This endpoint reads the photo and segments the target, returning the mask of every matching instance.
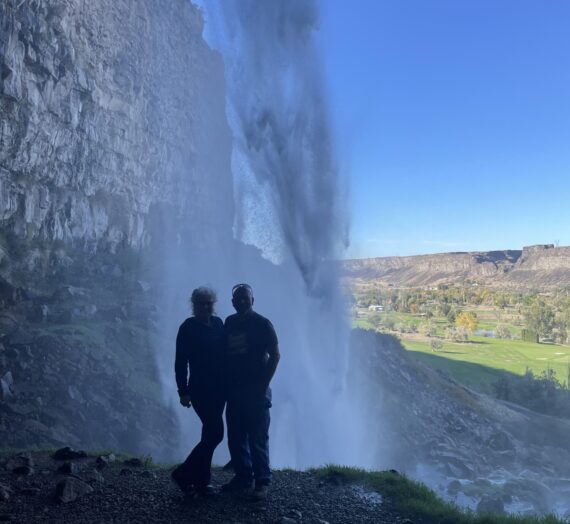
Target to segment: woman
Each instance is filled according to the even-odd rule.
[[[216,294],[210,287],[199,287],[192,292],[191,301],[193,316],[185,320],[179,328],[176,342],[175,374],[181,404],[185,407],[193,407],[202,423],[201,439],[184,462],[173,471],[171,476],[176,484],[185,492],[191,493],[196,492],[206,496],[215,494],[214,488],[210,485],[212,456],[216,447],[223,439],[224,429],[222,416],[225,404],[225,396],[223,392],[223,360],[225,340],[223,322],[220,318],[214,315],[214,305],[216,301]]]

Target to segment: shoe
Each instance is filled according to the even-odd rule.
[[[179,466],[171,472],[171,478],[175,484],[179,487],[180,490],[187,494],[193,493],[194,489],[191,483],[186,480]]]
[[[197,494],[204,497],[212,497],[217,495],[217,491],[216,490],[212,485],[208,484],[208,485],[201,486],[197,486],[195,489]]]
[[[252,488],[252,481],[244,480],[235,476],[227,483],[222,485],[221,490],[225,493],[242,494],[246,492]]]
[[[269,486],[266,484],[262,484],[260,485],[256,485],[251,495],[251,499],[254,501],[263,501],[267,499],[268,498]]]

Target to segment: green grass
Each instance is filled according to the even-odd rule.
[[[528,368],[538,375],[549,368],[555,371],[557,379],[565,383],[568,378],[568,369],[570,362],[570,346],[526,342],[519,339],[496,339],[492,337],[470,336],[468,342],[456,343],[440,338],[443,344],[442,348],[434,352],[430,345],[431,339],[420,339],[405,333],[396,333],[401,339],[402,343],[418,360],[447,373],[458,382],[488,392],[492,383],[496,381],[503,371],[522,376]],[[500,312],[495,309],[473,308],[479,318],[479,329],[494,330],[499,323],[506,325],[513,334],[520,335],[521,327],[499,320]],[[420,325],[428,320],[423,317],[411,314],[389,312],[380,314],[383,319],[392,319],[396,325],[415,325],[420,330]],[[353,328],[376,329],[371,316],[363,316],[353,320]],[[436,327],[438,337],[443,337],[450,324],[444,317],[434,317],[431,321]]]
[[[482,337],[470,337],[470,342],[456,343],[444,341],[441,349],[434,353],[429,342],[403,338],[402,343],[406,349],[412,352],[417,359],[448,373],[456,380],[471,386],[483,386],[483,390],[497,379],[501,371],[505,371],[518,375],[523,375],[527,368],[537,374],[549,368],[554,370],[558,379],[566,382],[570,357],[570,347],[551,344],[539,344],[516,340],[506,340]],[[465,362],[477,366],[464,366]]]
[[[504,515],[480,514],[464,511],[452,504],[444,501],[423,484],[413,481],[398,473],[389,471],[377,472],[371,472],[359,469],[333,465],[311,470],[324,481],[335,484],[345,483],[350,484],[356,483],[363,484],[377,492],[387,499],[388,503],[403,517],[409,518],[418,523],[431,524],[563,524],[563,521],[551,515],[542,517],[524,517],[513,515]]]

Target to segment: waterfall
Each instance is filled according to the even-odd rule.
[[[183,290],[188,295],[194,285],[210,283],[217,289],[220,297],[219,310],[222,315],[230,313],[230,284],[245,281],[253,286],[256,310],[273,322],[279,339],[282,358],[273,383],[273,404],[270,434],[271,461],[274,466],[302,468],[331,462],[370,466],[370,454],[365,444],[364,418],[349,394],[346,385],[348,362],[349,324],[334,262],[347,244],[348,218],[343,180],[336,166],[333,137],[327,115],[327,98],[323,86],[320,63],[314,40],[318,14],[316,3],[309,1],[228,1],[203,3],[207,42],[223,56],[225,72],[226,111],[233,138],[231,157],[234,198],[233,243],[203,241],[186,244],[168,270],[172,290]],[[163,370],[167,381],[172,381],[169,363]],[[169,337],[176,328],[170,314]],[[222,232],[210,231],[205,235],[214,238]],[[220,207],[212,200],[212,210]],[[188,439],[183,440],[186,452]]]

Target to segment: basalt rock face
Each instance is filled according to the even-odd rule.
[[[152,241],[152,221],[165,205],[180,223],[191,223],[202,215],[209,193],[225,191],[225,198],[216,198],[224,210],[232,207],[232,185],[229,164],[230,133],[225,116],[223,66],[220,56],[208,48],[203,39],[201,13],[188,1],[161,2],[157,0],[49,0],[7,0],[0,4],[0,76],[0,227],[18,236],[50,242],[57,240],[87,246],[91,250],[103,247],[112,250],[125,246],[140,248]],[[229,213],[207,213],[214,219],[225,220]],[[231,231],[231,223],[215,224],[219,231]],[[226,173],[226,180],[220,180],[219,173]]]
[[[551,245],[528,246],[520,250],[513,250],[482,252],[450,253],[401,257],[388,257],[348,260],[343,263],[343,269],[345,276],[360,288],[374,282],[383,285],[410,287],[432,286],[468,282],[500,287],[545,289],[570,286],[570,247],[555,247]]]
[[[187,0],[5,0],[0,5],[0,441],[7,446],[58,446],[67,443],[88,448],[116,447],[171,460],[177,434],[175,416],[162,405],[154,344],[160,331],[157,307],[161,275],[169,257],[157,250],[170,246],[207,243],[216,231],[216,242],[231,242],[233,214],[230,132],[226,117],[222,58],[208,47],[202,37],[203,22],[199,10]],[[164,358],[173,359],[173,349]]]

